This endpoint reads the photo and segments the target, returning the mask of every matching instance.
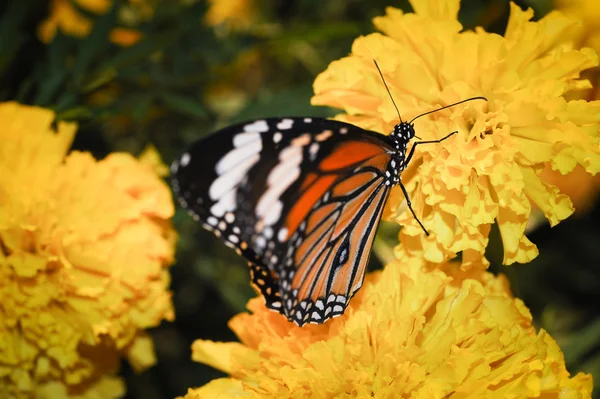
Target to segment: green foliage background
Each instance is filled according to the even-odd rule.
[[[298,115],[333,116],[334,110],[309,106],[314,77],[332,61],[348,54],[355,37],[373,32],[372,17],[383,14],[388,5],[410,10],[408,1],[360,0],[255,0],[256,22],[246,30],[235,31],[226,26],[210,27],[203,22],[208,5],[205,1],[157,1],[154,17],[138,27],[144,38],[133,47],[121,48],[107,40],[110,30],[118,24],[117,7],[101,17],[81,11],[95,21],[90,36],[81,40],[60,34],[48,45],[39,42],[35,29],[49,13],[49,0],[11,0],[0,5],[0,99],[53,108],[61,119],[78,121],[81,125],[73,148],[89,151],[100,158],[113,151],[126,151],[137,155],[149,144],[154,144],[168,163],[191,142],[227,124],[240,120],[272,116]],[[122,372],[128,386],[127,398],[172,398],[221,375],[217,371],[190,361],[190,345],[194,339],[235,340],[226,322],[245,307],[246,300],[253,295],[245,262],[179,209],[173,221],[179,234],[177,263],[171,268],[176,320],[152,330],[159,364],[142,374],[135,374],[124,362]],[[539,246],[540,256],[531,264],[502,267],[502,244],[496,231],[492,235],[488,254],[494,271],[508,274],[515,294],[531,308],[538,327],[548,330],[564,351],[569,372],[586,371],[600,377],[600,206],[583,218],[572,218],[551,229],[543,225],[529,236]],[[502,33],[508,17],[508,0],[464,0],[459,18],[466,29],[481,25],[487,30]],[[397,239],[396,227],[384,224],[377,239],[380,248],[393,248]],[[534,7],[538,19],[551,9],[550,0],[517,1],[521,7]],[[381,261],[374,255],[370,267],[381,268]]]

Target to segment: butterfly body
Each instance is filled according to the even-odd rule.
[[[414,134],[414,127],[408,122],[399,123],[389,136],[365,130],[350,124],[321,118],[269,118],[231,126],[198,141],[172,164],[172,186],[182,205],[207,229],[214,232],[249,261],[252,279],[265,298],[267,307],[281,313],[296,324],[321,323],[344,312],[350,299],[361,287],[374,235],[391,188],[400,182],[400,175],[407,162],[407,147]]]

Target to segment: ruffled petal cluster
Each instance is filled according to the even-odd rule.
[[[2,103],[0,109],[0,242],[0,396],[50,398],[79,394],[85,397],[119,397],[123,390],[122,382],[114,377],[106,377],[104,373],[117,371],[120,357],[126,357],[135,369],[144,369],[155,362],[151,339],[143,331],[173,317],[167,266],[173,261],[175,234],[170,224],[174,209],[169,190],[155,172],[156,159],[146,164],[127,154],[114,153],[99,162],[87,153],[77,152],[67,153],[75,134],[75,124],[60,122],[53,128],[54,113],[49,110],[12,103]]]
[[[503,398],[508,397],[587,398],[591,396],[592,380],[590,375],[581,374],[571,377],[565,367],[563,356],[555,341],[543,330],[536,332],[529,312],[521,301],[512,297],[505,279],[481,271],[483,267],[462,267],[456,262],[443,265],[447,271],[454,270],[452,276],[441,270],[426,270],[424,263],[413,258],[390,263],[383,271],[369,275],[363,288],[353,300],[345,314],[323,325],[311,325],[300,328],[265,308],[261,298],[250,300],[248,307],[252,314],[242,313],[230,320],[230,326],[242,343],[221,343],[203,340],[196,341],[192,347],[194,359],[230,374],[231,378],[216,380],[201,388],[189,390],[186,399],[205,397],[291,397],[295,398],[336,397],[414,398],[469,397]]]
[[[555,11],[536,22],[532,22],[533,13],[511,4],[511,13],[504,37],[481,30],[465,31],[457,20],[459,1],[412,0],[415,14],[388,7],[386,16],[375,18],[374,23],[383,34],[376,33],[355,39],[350,56],[334,62],[315,80],[313,104],[337,107],[347,112],[337,118],[377,132],[390,133],[399,118],[372,60],[377,60],[393,97],[406,121],[422,113],[475,96],[485,96],[489,101],[474,101],[422,117],[415,121],[416,134],[423,140],[437,140],[455,130],[459,133],[441,143],[419,145],[408,168],[402,175],[417,215],[432,234],[426,237],[410,213],[404,211],[404,199],[400,191],[393,193],[390,204],[398,222],[404,226],[400,234],[399,254],[422,257],[431,262],[441,262],[461,252],[474,256],[484,254],[491,225],[498,224],[504,246],[504,264],[528,262],[538,254],[537,247],[523,234],[534,202],[553,226],[574,212],[569,198],[539,176],[545,166],[566,175],[578,165],[593,175],[600,170],[600,103],[565,99],[566,95],[590,86],[589,82],[579,77],[581,72],[598,64],[598,57],[592,49],[575,49],[569,39],[579,23]]]

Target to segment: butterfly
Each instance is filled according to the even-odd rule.
[[[408,151],[409,142],[415,137],[414,120],[424,115],[468,101],[486,98],[474,97],[420,115],[409,122],[400,120],[389,136],[366,130],[344,122],[314,117],[289,117],[260,119],[230,126],[196,142],[171,164],[172,187],[181,204],[192,216],[248,260],[252,281],[262,294],[269,309],[279,312],[299,326],[309,323],[319,324],[344,313],[352,296],[361,288],[371,248],[384,207],[392,187],[399,185],[407,200],[408,207],[424,232],[428,234],[412,208],[408,194],[401,180],[401,173],[409,163],[418,145],[442,142],[457,132],[451,133],[439,140],[416,141]]]

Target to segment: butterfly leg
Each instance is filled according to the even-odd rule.
[[[401,181],[400,180],[399,184],[401,188],[406,199],[408,208],[409,208],[413,215],[415,219],[423,230],[428,237],[430,235],[419,219],[413,209],[411,203],[410,198],[405,187]]]
[[[449,134],[441,139],[437,140],[425,141],[421,141],[414,143],[405,162],[406,166],[409,163],[414,153],[416,146],[422,144],[439,143],[447,139],[458,132],[454,131]]]

